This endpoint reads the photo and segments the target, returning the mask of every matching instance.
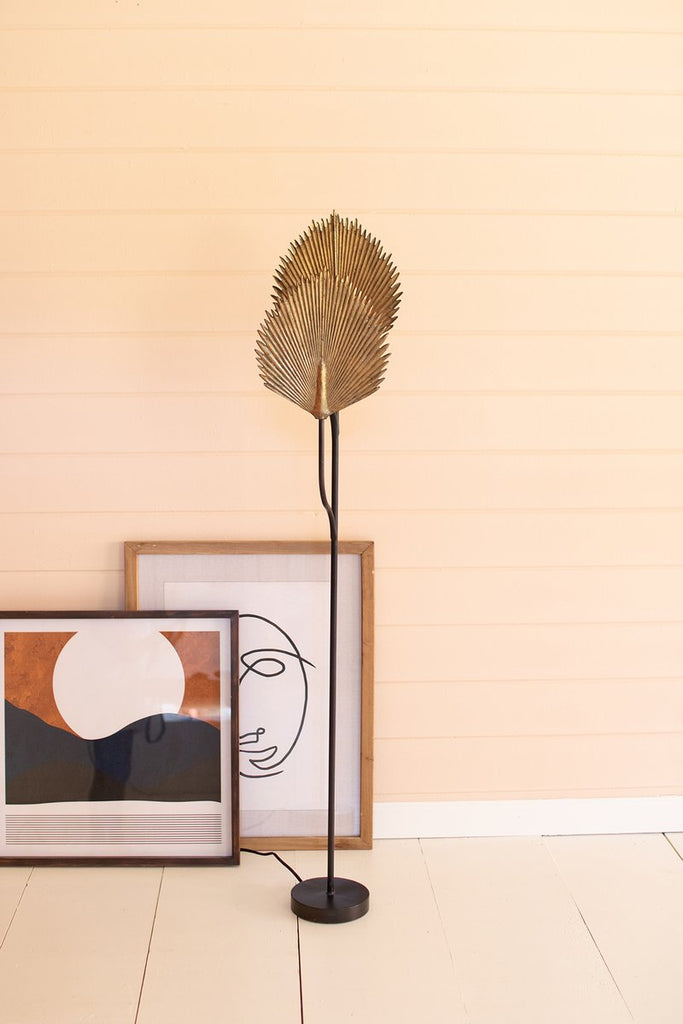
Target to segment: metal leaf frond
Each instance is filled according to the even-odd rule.
[[[320,420],[376,392],[381,383],[388,359],[387,347],[383,340],[387,329],[383,320],[373,309],[370,300],[351,286],[348,280],[324,274],[304,280],[288,289],[267,316],[258,331],[257,360],[261,376],[267,388],[289,399]]]
[[[348,280],[352,287],[369,299],[373,310],[383,323],[385,331],[389,330],[395,320],[400,298],[398,272],[378,241],[370,235],[355,221],[343,220],[333,212],[327,220],[313,223],[290,247],[275,274],[275,301],[280,302],[285,294],[303,281],[317,277],[325,273]]]
[[[275,274],[274,305],[259,328],[256,359],[265,385],[321,419],[367,397],[380,387],[389,356],[384,339],[395,319],[400,298],[398,273],[379,243],[355,222],[343,220],[334,212],[327,220],[313,223],[290,247]]]

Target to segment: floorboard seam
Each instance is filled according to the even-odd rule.
[[[134,1020],[134,1024],[138,1024],[139,1017],[151,949],[155,928],[165,870],[163,867],[161,873],[150,931],[140,985],[140,987]]]
[[[675,853],[678,858],[683,862],[683,854],[679,850],[675,844],[670,839],[668,834],[662,833],[665,839],[671,847]]]
[[[452,967],[454,982],[457,986],[460,995],[460,999],[465,1015],[466,1021],[470,1022],[472,1018],[466,1003],[464,993],[457,970],[454,954],[449,940],[438,899],[434,886],[424,848],[422,839],[418,839],[417,841],[432,896],[437,912],[442,934],[448,950]]]
[[[13,923],[18,912],[31,879],[35,869],[31,868],[13,912],[9,922],[0,942],[0,950],[1,950],[8,936]]]
[[[543,837],[544,845],[566,890],[580,917],[583,924],[623,1003],[632,1020],[636,1020],[624,995],[587,921],[551,849],[546,841],[546,837]]]
[[[297,947],[299,986],[300,1016],[301,1024],[304,1024],[304,1011],[303,988],[303,973],[301,951],[300,920],[297,916],[296,921]]]

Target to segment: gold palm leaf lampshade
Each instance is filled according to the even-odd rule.
[[[400,297],[397,272],[379,243],[355,222],[343,221],[334,212],[325,222],[315,223],[291,246],[275,274],[275,304],[258,330],[257,361],[264,386],[297,404],[320,420],[374,393],[382,383],[389,355],[385,339],[396,317]]]

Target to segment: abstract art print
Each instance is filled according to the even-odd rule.
[[[0,769],[2,829],[0,838],[1,858],[14,862],[57,861],[111,861],[171,863],[238,863],[237,692],[238,613],[195,610],[173,613],[88,612],[0,613],[3,655],[0,659],[3,691]]]
[[[254,849],[324,848],[327,825],[327,758],[329,669],[329,548],[325,542],[129,542],[125,546],[127,608],[213,608],[228,605],[239,609],[239,705],[240,836]],[[340,626],[339,631],[337,749],[340,769],[337,778],[336,821],[339,848],[368,848],[372,841],[372,715],[373,543],[365,541],[340,543]]]

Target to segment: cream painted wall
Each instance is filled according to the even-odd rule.
[[[293,237],[332,209],[360,220],[394,255],[405,291],[387,381],[379,395],[342,414],[342,535],[377,542],[376,791],[380,802],[667,795],[683,793],[683,258],[683,6],[673,0],[481,0],[467,4],[449,0],[254,0],[248,5],[221,0],[4,0],[0,8],[0,276],[1,414],[0,602],[6,609],[121,607],[124,539],[306,539],[326,537],[316,492],[313,421],[260,387],[253,355],[255,332],[269,303],[273,268]]]

